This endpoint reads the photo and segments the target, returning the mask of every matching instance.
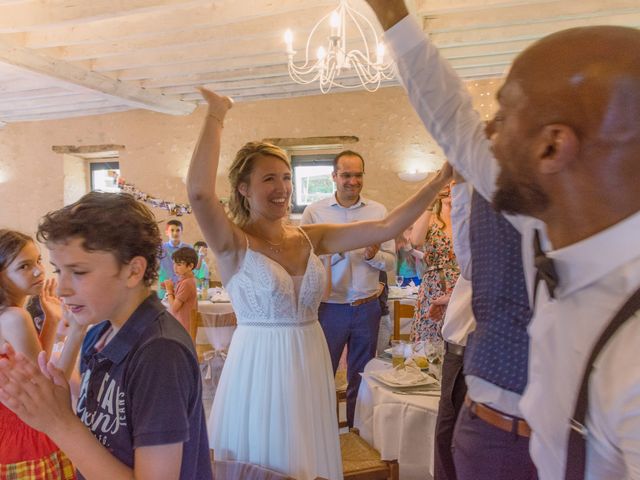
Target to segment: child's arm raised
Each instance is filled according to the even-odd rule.
[[[241,230],[230,221],[215,191],[216,178],[218,170],[223,122],[227,112],[232,106],[231,100],[227,97],[223,97],[207,90],[201,89],[202,94],[208,103],[208,110],[201,133],[193,154],[187,177],[187,187],[188,197],[199,225],[209,246],[215,254],[222,280],[226,282],[237,270],[246,246],[244,236]]]
[[[55,340],[58,324],[62,316],[63,307],[61,301],[54,291],[56,291],[57,283],[53,277],[45,281],[40,297],[40,302],[44,315],[44,319],[39,338],[41,346],[49,359]]]

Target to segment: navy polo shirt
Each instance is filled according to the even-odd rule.
[[[77,408],[77,415],[107,449],[122,462],[133,469],[134,463],[134,450],[139,447],[184,442],[180,479],[212,479],[205,417],[202,401],[202,387],[197,359],[192,340],[182,325],[166,311],[156,296],[151,294],[136,310],[115,336],[101,352],[96,352],[94,345],[110,326],[110,321],[101,322],[88,332],[83,344],[81,362],[82,383]]]

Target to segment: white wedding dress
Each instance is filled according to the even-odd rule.
[[[335,386],[327,344],[317,318],[318,307],[325,287],[325,272],[323,264],[311,249],[304,276],[300,279],[298,296],[294,280],[282,266],[263,254],[248,247],[241,267],[226,285],[237,319],[238,326],[233,336],[217,390],[208,424],[209,440],[216,459],[240,461],[263,466],[301,480],[311,480],[321,476],[330,480],[343,479],[335,403]]]

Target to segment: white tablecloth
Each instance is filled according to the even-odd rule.
[[[202,300],[198,302],[198,310],[201,314],[206,327],[198,329],[196,340],[197,345],[211,344],[217,350],[223,349],[227,350],[236,327],[235,316],[230,302],[220,302],[216,303],[206,300]]]
[[[431,479],[433,474],[433,459],[435,428],[439,396],[398,395],[374,380],[366,376],[366,372],[390,368],[392,364],[373,358],[365,368],[365,373],[359,389],[354,421],[354,426],[358,428],[362,437],[381,453],[381,459],[388,460],[397,459],[399,463],[401,480],[422,480]]]

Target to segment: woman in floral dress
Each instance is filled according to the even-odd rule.
[[[459,269],[455,256],[453,246],[450,213],[451,206],[450,187],[446,186],[442,191],[432,206],[415,224],[412,239],[414,241],[422,237],[424,241],[423,252],[424,272],[418,295],[413,322],[411,328],[411,342],[424,341],[435,345],[442,344],[443,340],[441,330],[448,300],[459,275]],[[426,236],[423,234],[426,228]]]

